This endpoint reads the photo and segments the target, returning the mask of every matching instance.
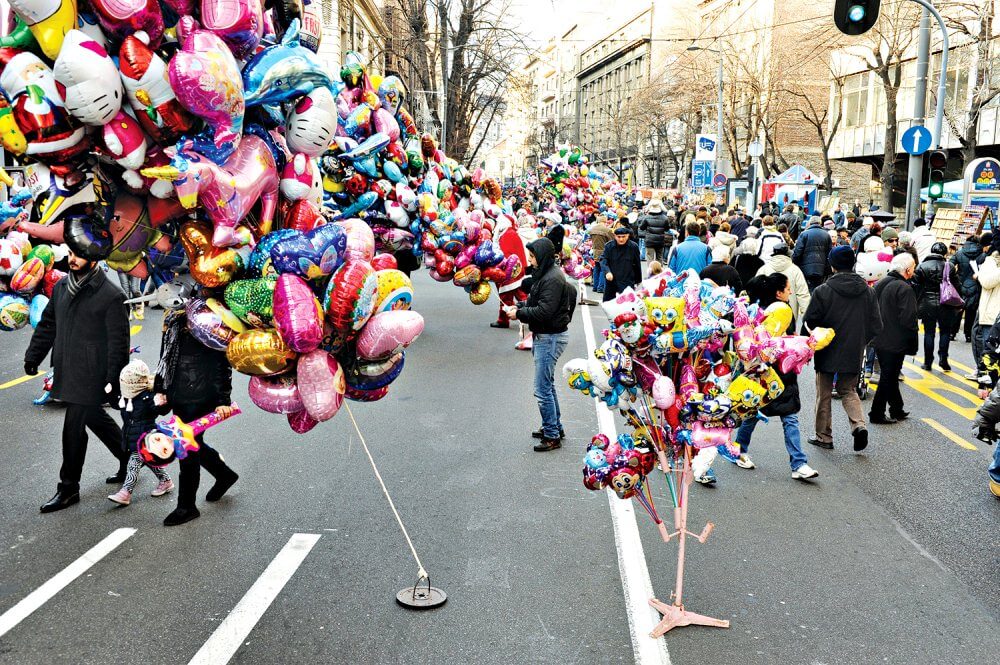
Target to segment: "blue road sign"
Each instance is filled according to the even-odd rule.
[[[725,187],[728,181],[728,179],[726,175],[722,173],[716,173],[712,180],[713,187],[716,189],[721,189]]]
[[[914,125],[905,131],[901,138],[901,143],[904,151],[911,155],[918,156],[923,154],[931,147],[932,139],[931,131],[921,125]]]
[[[711,186],[712,178],[714,174],[713,162],[709,160],[695,160],[692,164],[692,173],[693,189],[698,190]]]

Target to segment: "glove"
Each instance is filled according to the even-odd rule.
[[[38,374],[39,369],[37,364],[26,362],[24,364],[24,370],[26,375],[33,376]]]

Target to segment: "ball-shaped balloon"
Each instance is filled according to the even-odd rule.
[[[492,290],[489,282],[480,282],[471,287],[469,294],[470,301],[476,305],[484,304],[488,300]]]
[[[378,286],[376,275],[370,264],[364,261],[350,260],[335,272],[329,281],[324,299],[324,308],[327,314],[327,319],[335,330],[339,332],[359,331],[372,315],[375,309]]]
[[[317,349],[323,338],[323,310],[308,284],[298,276],[291,274],[283,274],[278,277],[274,292],[273,302],[274,320],[279,333],[288,346],[298,353],[306,353]]]
[[[357,340],[357,350],[359,355],[366,360],[378,360],[397,354],[414,342],[424,329],[424,319],[419,313],[411,311],[389,311],[375,314],[363,328]]]
[[[250,375],[274,375],[286,371],[291,365],[296,355],[284,342],[275,329],[252,329],[237,335],[227,348],[227,357],[233,368],[239,372]]]
[[[23,262],[10,278],[9,283],[10,289],[16,293],[24,295],[28,295],[34,292],[43,279],[45,274],[45,267],[43,261],[39,258],[33,258]]]
[[[281,375],[276,377],[253,376],[249,382],[249,395],[252,402],[266,412],[280,414],[291,414],[304,410],[304,405],[294,375]]]
[[[25,258],[18,243],[10,239],[5,238],[0,240],[0,276],[7,277],[11,276],[21,265],[24,262]]]
[[[669,377],[663,376],[659,376],[653,381],[652,394],[655,406],[660,409],[668,409],[674,405],[676,397],[673,381]]]
[[[22,298],[10,294],[0,295],[0,330],[5,331],[11,331],[19,329],[28,324],[30,315],[30,310],[28,302]]]
[[[393,269],[377,270],[376,275],[378,288],[377,292],[375,312],[383,312],[397,310],[410,310],[413,298],[413,288],[411,279],[401,271]]]
[[[328,420],[334,416],[341,406],[346,388],[344,373],[337,360],[322,350],[316,350],[300,356],[296,370],[296,380],[306,412],[315,420],[321,422]]]
[[[230,343],[239,334],[247,330],[242,322],[220,302],[214,299],[203,300],[199,298],[190,298],[186,305],[187,328],[192,336],[207,347],[219,351],[225,351]]]
[[[52,268],[56,260],[55,252],[51,246],[47,245],[38,245],[30,250],[25,257],[25,261],[34,258],[38,258],[43,261],[46,271]]]

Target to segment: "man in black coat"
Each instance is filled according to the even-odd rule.
[[[669,237],[672,244],[672,237],[667,234],[669,223],[668,215],[659,199],[653,199],[647,208],[646,213],[639,217],[637,223],[639,231],[644,234],[645,244],[647,252],[647,260],[662,260],[663,250]]]
[[[915,261],[910,253],[902,252],[893,258],[891,271],[875,285],[874,289],[879,305],[883,326],[882,332],[873,341],[880,366],[880,376],[869,414],[870,422],[874,424],[891,424],[904,419],[909,415],[903,409],[904,405],[899,386],[900,374],[905,356],[916,353],[918,348],[917,302],[915,293],[908,280],[913,277],[915,270]],[[890,411],[886,417],[886,405]]]
[[[53,294],[32,337],[24,357],[24,371],[30,375],[37,374],[40,365],[51,350],[54,375],[51,396],[66,403],[62,440],[63,461],[56,494],[40,508],[43,513],[60,510],[79,502],[79,485],[86,454],[89,428],[119,461],[119,471],[107,479],[108,484],[124,482],[128,455],[122,450],[122,430],[101,406],[106,402],[117,403],[119,373],[128,361],[129,335],[128,315],[122,291],[110,282],[96,260],[89,260],[71,252],[69,256],[69,275],[54,286]]]
[[[861,276],[853,272],[856,254],[848,247],[835,247],[828,256],[834,274],[813,293],[804,321],[807,328],[825,327],[835,330],[835,336],[830,345],[814,354],[817,386],[815,423],[816,429],[815,438],[808,440],[811,444],[828,449],[833,449],[831,400],[835,377],[842,404],[850,420],[855,451],[860,451],[868,446],[868,434],[860,399],[855,389],[862,364],[862,356],[866,345],[882,332],[882,321],[876,296]]]
[[[819,217],[814,216],[810,220],[806,229],[796,241],[792,256],[793,263],[801,269],[811,293],[820,285],[828,272],[827,257],[832,247],[832,240],[828,231],[823,228]]]
[[[642,278],[641,264],[638,246],[630,238],[630,230],[626,227],[620,226],[615,229],[615,243],[605,247],[603,257],[607,271],[606,276],[606,284],[603,297],[604,301],[613,300],[618,294],[639,283]]]

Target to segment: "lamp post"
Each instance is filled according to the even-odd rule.
[[[715,49],[698,46],[697,44],[692,44],[685,49],[690,52],[699,51],[705,51],[715,53],[719,55],[719,61],[717,75],[717,140],[715,166],[715,173],[721,173],[721,154],[723,142],[723,125],[724,71],[723,67],[724,63],[722,51]]]

